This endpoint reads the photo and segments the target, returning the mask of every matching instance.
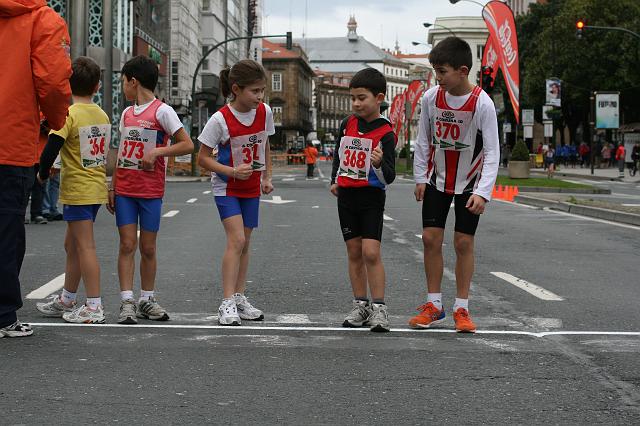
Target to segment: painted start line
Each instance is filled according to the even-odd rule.
[[[308,332],[331,332],[354,333],[368,332],[374,334],[366,327],[359,328],[308,326],[247,326],[193,325],[149,324],[136,324],[132,325],[120,324],[80,324],[43,322],[45,323],[28,323],[35,327],[65,327],[88,328],[111,328],[142,329],[180,329],[207,330],[244,331],[248,330],[255,331],[285,331]],[[535,332],[512,330],[477,330],[475,334],[480,335],[520,335],[541,338],[552,336],[621,336],[640,337],[640,332],[604,331],[557,331]],[[471,334],[469,333],[459,333],[452,329],[433,328],[427,329],[392,328],[389,333],[416,334]],[[388,333],[374,333],[378,334],[390,334]]]

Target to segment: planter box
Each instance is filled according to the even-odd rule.
[[[529,178],[530,174],[530,161],[509,161],[508,168],[509,178],[516,179],[523,178]]]

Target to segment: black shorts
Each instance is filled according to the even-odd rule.
[[[470,235],[475,235],[480,216],[472,213],[466,208],[466,204],[471,196],[471,192],[457,195],[451,194],[447,194],[436,189],[431,185],[427,183],[422,208],[422,214],[423,228],[432,227],[445,228],[446,221],[452,201],[454,201],[455,211],[455,231]]]
[[[383,215],[386,196],[385,191],[381,189],[372,187],[351,188],[349,187],[338,187],[338,212],[341,230],[345,241],[359,237],[367,239],[381,240],[383,224]]]

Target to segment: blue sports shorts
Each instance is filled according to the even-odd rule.
[[[68,205],[64,204],[63,207],[63,217],[64,221],[77,221],[90,220],[95,222],[96,217],[99,210],[102,204],[76,205]]]
[[[116,223],[118,227],[131,224],[139,224],[141,229],[150,232],[158,232],[160,225],[162,205],[162,198],[157,198],[149,199],[129,197],[116,195],[115,200],[115,209]]]
[[[230,196],[215,196],[215,202],[219,212],[221,220],[237,215],[242,215],[244,227],[251,228],[258,228],[259,207],[260,197],[246,198],[242,198]]]

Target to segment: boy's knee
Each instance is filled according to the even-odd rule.
[[[141,243],[140,246],[140,254],[144,257],[148,259],[150,258],[154,258],[156,254],[156,245],[147,243],[148,244]]]
[[[362,252],[362,257],[365,263],[369,265],[379,262],[380,258],[380,252],[379,248],[373,247],[363,247]]]
[[[245,250],[245,246],[247,245],[247,241],[245,237],[244,236],[240,237],[241,236],[237,237],[232,237],[228,239],[228,244],[229,248],[235,252],[240,253],[244,252]]]
[[[473,236],[464,234],[456,234],[454,237],[454,247],[457,254],[465,254],[473,252],[474,240]]]
[[[134,240],[123,240],[121,239],[119,248],[120,254],[125,255],[132,255],[134,254],[137,247],[137,242]]]
[[[442,231],[438,228],[429,228],[424,230],[422,236],[423,246],[426,251],[440,251],[442,248],[443,238]]]

